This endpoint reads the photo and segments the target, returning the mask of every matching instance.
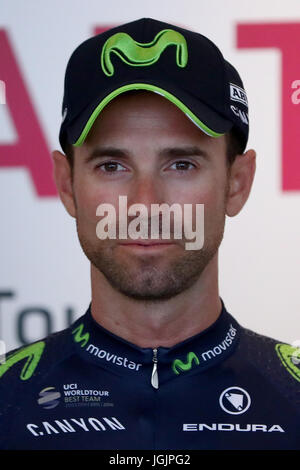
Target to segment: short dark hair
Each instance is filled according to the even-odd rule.
[[[227,165],[229,169],[234,162],[237,155],[243,154],[244,150],[244,145],[240,135],[234,128],[232,130],[225,134],[226,141],[227,145]],[[68,142],[66,142],[65,149],[65,153],[68,161],[72,170],[73,170],[74,160],[74,147]]]
[[[229,169],[233,163],[234,162],[237,155],[241,155],[244,153],[245,147],[243,139],[239,133],[235,128],[232,128],[229,132],[225,134],[225,137],[227,145],[227,165]]]
[[[71,168],[72,169],[73,169],[74,161],[74,150],[73,145],[66,141],[64,151],[67,159]]]

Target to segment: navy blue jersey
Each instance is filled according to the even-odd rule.
[[[216,322],[204,331],[172,347],[141,348],[109,332],[94,321],[89,310],[69,328],[44,339],[11,352],[0,368],[0,449],[148,449],[155,450],[186,449],[244,449],[300,449],[300,388],[299,349],[245,329],[227,312],[223,303],[222,311]]]

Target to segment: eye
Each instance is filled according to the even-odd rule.
[[[188,161],[175,161],[171,166],[171,168],[175,166],[175,170],[184,171],[190,170],[196,168],[196,166],[192,163]]]
[[[120,171],[126,171],[125,167],[119,163],[117,162],[112,161],[108,161],[96,166],[98,167],[97,168],[106,173],[114,173]]]

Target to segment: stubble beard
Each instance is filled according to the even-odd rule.
[[[96,238],[92,241],[81,229],[80,221],[76,219],[79,240],[85,254],[92,264],[106,279],[112,287],[127,297],[140,301],[156,302],[169,299],[188,289],[198,280],[209,263],[216,254],[223,238],[225,222],[225,209],[223,214],[218,214],[218,221],[214,226],[214,233],[204,241],[203,249],[197,250],[184,250],[184,240],[180,241],[180,248],[176,248],[176,254],[166,262],[161,259],[165,255],[149,254],[145,256],[137,255],[117,256],[116,251],[123,249],[117,246],[118,240],[100,240]]]

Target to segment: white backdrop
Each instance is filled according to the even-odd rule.
[[[178,24],[206,35],[218,45],[226,58],[236,66],[242,76],[250,104],[250,138],[248,147],[257,149],[257,173],[252,193],[243,211],[236,217],[227,219],[224,239],[220,252],[220,293],[227,308],[241,324],[264,334],[289,342],[300,338],[300,301],[299,288],[300,190],[286,191],[281,190],[281,57],[279,51],[271,48],[237,49],[237,23],[300,23],[300,4],[298,0],[275,1],[249,0],[211,0],[207,2],[199,0],[153,0],[147,3],[136,0],[111,0],[107,2],[96,0],[1,0],[0,5],[0,30],[4,30],[8,38],[41,129],[49,149],[59,148],[58,139],[64,73],[67,60],[76,46],[94,33],[94,27],[115,25],[143,17],[149,17]],[[8,349],[39,338],[49,332],[64,328],[69,322],[85,312],[90,300],[89,264],[82,253],[77,238],[74,220],[68,216],[56,196],[38,196],[28,168],[20,166],[8,166],[1,146],[16,143],[19,139],[8,103],[0,104],[0,206],[1,220],[0,243],[0,338],[6,342]],[[6,71],[0,54],[0,81]],[[33,150],[32,158],[38,161],[40,156]],[[7,94],[11,83],[6,83]],[[23,120],[29,119],[24,111]]]

